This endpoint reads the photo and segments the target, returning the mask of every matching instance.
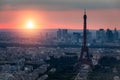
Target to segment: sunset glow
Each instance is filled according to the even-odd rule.
[[[119,0],[111,0],[107,1],[101,0],[100,1],[94,0],[89,1],[77,0],[63,0],[59,1],[53,0],[45,1],[47,0],[29,0],[23,1],[25,0],[1,0],[0,3],[3,5],[0,5],[0,11],[1,9],[0,16],[0,29],[19,29],[28,28],[30,29],[35,28],[39,29],[43,28],[48,29],[56,29],[60,28],[75,29],[82,29],[83,25],[83,11],[85,7],[87,9],[88,21],[88,26],[87,24],[88,29],[97,29],[101,28],[108,29],[106,28],[114,29],[116,26],[119,30],[120,28],[120,14],[120,8],[118,3],[117,1]],[[29,18],[33,20],[33,22],[29,22]]]
[[[35,27],[35,25],[33,21],[29,20],[26,24],[26,28],[29,29],[34,29]]]

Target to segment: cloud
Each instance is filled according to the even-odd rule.
[[[74,10],[78,10],[86,8],[89,9],[107,9],[118,8],[119,10],[120,6],[119,4],[120,2],[119,0],[0,0],[0,10],[18,10],[23,9],[21,10],[26,9],[41,10],[46,10],[55,11]]]

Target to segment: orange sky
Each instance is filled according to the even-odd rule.
[[[102,0],[100,1],[90,0],[93,1],[92,3],[88,1],[88,3],[83,1],[83,0],[80,1],[76,0],[75,1],[69,0],[63,0],[59,1],[51,0],[48,2],[49,1],[35,0],[34,2],[31,0],[30,1],[30,2],[22,0],[21,1],[5,0],[1,0],[0,9],[0,29],[22,29],[26,28],[26,24],[28,20],[32,20],[34,23],[36,29],[56,29],[60,28],[75,29],[82,29],[83,25],[83,7],[85,7],[84,4],[86,4],[88,8],[87,10],[87,14],[88,18],[87,23],[88,29],[97,29],[101,28],[108,29],[106,28],[114,29],[115,27],[118,29],[120,29],[120,9],[115,7],[120,7],[118,6],[114,6],[117,5],[117,4],[111,0],[109,0],[109,2]],[[113,4],[115,5],[110,5]],[[114,0],[116,1],[118,0]],[[83,6],[82,4],[83,2]],[[93,4],[94,2],[94,6]],[[102,4],[103,3],[105,4]],[[79,5],[80,4],[82,5]]]

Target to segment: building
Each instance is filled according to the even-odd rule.
[[[81,33],[75,32],[73,32],[73,41],[76,45],[78,42],[78,45],[81,41]]]
[[[117,41],[119,38],[119,33],[115,27],[114,31],[113,35],[114,33],[114,41]]]
[[[87,42],[89,46],[91,44],[93,40],[92,32],[91,31],[87,29]]]
[[[113,30],[107,29],[106,34],[106,41],[109,42],[113,42],[114,40],[114,35],[112,31]]]
[[[101,43],[105,42],[105,35],[106,37],[105,30],[104,29],[100,29],[96,31],[96,40]]]
[[[68,38],[68,30],[66,29],[58,29],[57,34],[57,39],[59,43],[62,43],[67,44]]]
[[[65,38],[68,34],[68,30],[66,29],[58,29],[57,34],[57,38]]]

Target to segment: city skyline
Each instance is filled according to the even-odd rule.
[[[119,17],[120,9],[119,3],[120,1],[116,0],[99,0],[101,1],[93,0],[62,0],[58,1],[54,0],[1,0],[0,3],[0,80],[120,80],[120,74],[119,76],[120,70],[120,34],[119,21],[120,21]]]
[[[87,10],[88,20],[88,29],[98,29],[102,28],[107,29],[107,28],[114,29],[115,27],[120,30],[119,26],[120,18],[119,20],[120,14],[119,16],[120,11],[120,7],[119,5],[120,1],[118,0],[108,0],[104,1],[104,0],[99,1],[93,0],[90,1],[86,0],[73,0],[75,1],[69,0],[60,0],[62,1],[48,0],[44,1],[40,0],[33,0],[35,1],[29,0],[30,1],[24,0],[19,0],[21,1],[15,0],[1,0],[0,3],[0,29],[26,29],[26,24],[31,26],[32,25],[36,26],[35,27],[35,29],[56,29],[61,28],[72,29],[82,29],[83,25],[83,20],[82,22],[84,12],[84,8],[88,9]],[[28,20],[31,20],[32,23],[28,23],[31,22]]]

